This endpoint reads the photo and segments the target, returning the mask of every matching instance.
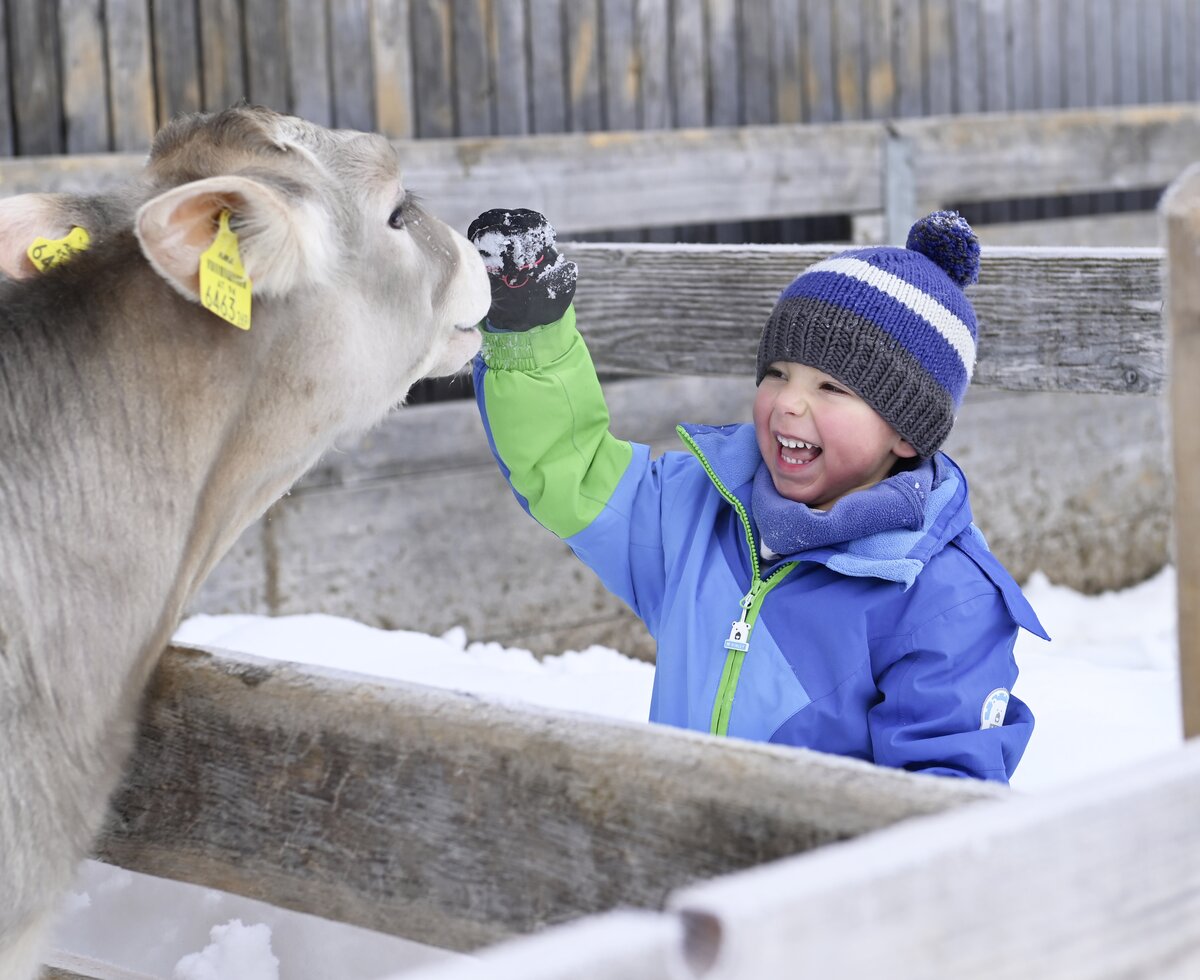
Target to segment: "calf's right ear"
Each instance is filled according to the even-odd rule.
[[[199,180],[171,189],[143,204],[136,215],[135,230],[142,249],[152,267],[180,293],[192,301],[199,301],[199,267],[202,253],[212,244],[218,230],[221,212],[230,211],[230,225],[237,233],[243,266],[258,296],[284,295],[301,285],[326,282],[336,260],[335,248],[336,236],[324,209],[305,198],[293,199],[265,182],[233,174]]]

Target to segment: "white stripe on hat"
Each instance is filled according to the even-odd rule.
[[[969,328],[961,319],[934,297],[901,278],[860,259],[843,255],[822,261],[811,267],[808,272],[831,272],[845,275],[862,282],[892,297],[929,323],[954,349],[965,366],[968,378],[972,376],[976,355],[976,347]]]

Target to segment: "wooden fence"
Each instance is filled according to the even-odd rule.
[[[461,949],[618,905],[648,910],[600,916],[481,954],[480,961],[410,975],[427,980],[494,978],[736,978],[781,975],[786,969],[841,976],[1028,976],[1192,975],[1200,966],[1200,750],[1195,745],[1104,780],[1035,797],[1015,798],[987,787],[892,771],[816,754],[505,705],[463,695],[177,649],[168,652],[153,682],[131,774],[116,803],[99,855],[125,866],[237,891],[289,906]],[[1200,166],[1167,197],[1171,397],[1176,411],[1194,413],[1200,320],[1194,263],[1200,251]],[[1183,675],[1192,684],[1200,664],[1200,630],[1196,619],[1200,502],[1195,486],[1200,431],[1178,424],[1174,430]],[[1027,347],[1037,383],[1121,390],[1130,380],[1123,364],[1094,365],[1092,330],[1100,299],[1091,312],[1056,319]],[[1078,299],[1103,289],[1129,256],[1099,252],[1015,255],[1015,266],[1058,268]],[[1163,341],[1156,304],[1134,300],[1148,320],[1114,317],[1110,330],[1153,352],[1136,363],[1142,384],[1161,386]],[[725,370],[744,340],[698,344],[706,371]],[[1193,691],[1184,702],[1189,733],[1200,727]],[[1111,292],[1113,300],[1151,272],[1145,267]],[[683,319],[678,329],[705,335],[698,320]]]
[[[243,97],[326,124],[379,131],[396,138],[501,135],[811,122],[1200,100],[1200,4],[1191,0],[708,0],[219,0],[197,3],[172,0],[3,0],[0,9],[0,103],[0,153],[27,155],[144,149],[156,128],[178,112],[222,108]]]
[[[1200,100],[1200,0],[638,0],[212,0],[0,0],[0,156],[144,150],[157,127],[179,112],[220,108],[244,98],[332,125],[380,131],[395,138],[433,138],[831,122],[967,113],[1048,110]],[[987,204],[970,212],[971,220],[1010,221],[1151,207],[1146,196],[1108,193],[1094,197]],[[776,223],[686,230],[684,240],[831,240],[828,224]],[[1107,226],[1147,243],[1146,227],[1125,221]],[[1069,226],[1053,230],[1057,242],[1096,240]]]

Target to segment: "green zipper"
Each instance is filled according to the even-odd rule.
[[[775,569],[765,580],[760,578],[760,569],[757,549],[749,516],[741,502],[722,483],[689,433],[680,426],[676,432],[701,463],[713,484],[739,515],[749,548],[752,572],[751,589],[740,602],[741,616],[733,622],[730,637],[726,644],[727,653],[710,721],[710,734],[722,736],[727,735],[731,710],[743,662],[748,650],[750,635],[765,597],[799,562],[787,562]],[[737,632],[736,646],[731,646]]]

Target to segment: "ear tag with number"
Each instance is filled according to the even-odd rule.
[[[201,254],[199,272],[201,305],[215,314],[240,329],[249,330],[251,325],[251,305],[252,281],[246,273],[241,259],[237,234],[229,226],[230,211],[221,211],[218,232],[212,244]]]
[[[87,231],[79,226],[74,226],[68,234],[62,238],[52,240],[41,237],[36,238],[27,249],[26,255],[39,271],[43,273],[54,267],[70,260],[76,253],[86,250],[90,243],[90,237]]]

